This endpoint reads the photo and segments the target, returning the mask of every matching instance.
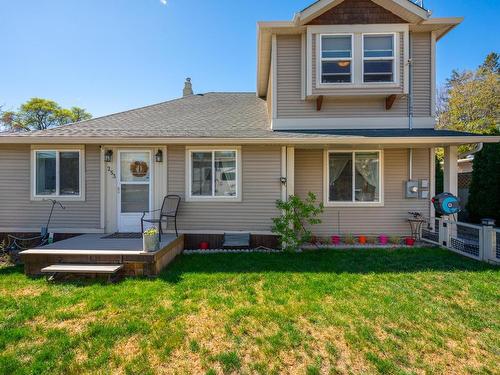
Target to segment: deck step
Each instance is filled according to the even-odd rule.
[[[43,273],[69,273],[92,274],[113,274],[122,268],[123,268],[123,264],[114,264],[110,265],[104,264],[54,264],[56,265],[51,265],[40,270]]]

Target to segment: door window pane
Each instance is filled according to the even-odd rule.
[[[56,156],[57,156],[55,151],[36,151],[36,195],[52,195],[56,193]]]
[[[236,196],[236,151],[217,151],[214,153],[215,161],[215,196]]]
[[[150,157],[149,153],[145,152],[121,152],[120,155],[120,177],[122,182],[149,182],[150,178]]]
[[[378,153],[369,152],[363,153],[355,153],[355,201],[366,201],[368,202],[379,201],[379,162]]]
[[[60,152],[59,156],[60,158],[60,195],[79,195],[80,191],[79,174],[80,176],[79,165],[79,152]]]
[[[353,181],[352,176],[352,153],[329,153],[329,201],[352,201],[352,185]]]
[[[145,211],[149,211],[149,184],[121,184],[121,213],[137,213]]]
[[[191,193],[192,196],[212,196],[212,152],[193,152],[191,156],[192,160]]]

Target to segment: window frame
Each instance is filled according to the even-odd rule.
[[[393,32],[372,32],[368,33],[361,33],[361,75],[360,80],[362,85],[378,85],[376,86],[385,85],[398,84],[399,80],[397,76],[399,72],[397,68],[397,61],[399,58],[398,50],[399,50],[398,42],[397,33]],[[365,52],[364,48],[365,44],[365,36],[391,36],[393,43],[393,57],[365,57]],[[392,61],[392,81],[374,82],[365,82],[365,61],[382,61]]]
[[[319,74],[318,79],[319,85],[338,86],[353,85],[355,81],[355,56],[354,33],[319,33],[319,39],[318,54],[317,58],[319,62],[318,67]],[[322,54],[323,50],[322,48],[323,46],[322,40],[324,36],[332,36],[336,37],[341,36],[349,36],[351,40],[351,58],[323,58]],[[323,73],[323,61],[346,61],[346,60],[350,61],[351,69],[349,82],[332,82],[328,83],[322,81]]]
[[[186,175],[185,179],[186,183],[185,188],[185,199],[187,202],[192,201],[205,201],[236,202],[241,202],[242,193],[241,151],[241,147],[237,146],[227,147],[212,147],[186,147]],[[233,196],[215,196],[215,175],[214,171],[215,165],[215,152],[226,152],[231,151],[235,152],[236,172],[236,194]],[[212,153],[212,196],[192,196],[192,154],[196,152],[208,152]]]
[[[323,202],[326,207],[380,207],[384,206],[384,152],[380,149],[359,149],[351,150],[328,149],[324,150],[323,171],[324,180],[323,187]],[[368,153],[370,152],[378,153],[379,161],[379,200],[371,202],[363,201],[355,201],[355,153]],[[333,153],[344,153],[352,155],[352,168],[353,172],[352,177],[352,201],[330,201],[329,198],[330,171],[329,164],[329,155]]]
[[[73,147],[32,147],[31,152],[31,201],[40,201],[48,199],[56,199],[60,201],[85,201],[85,152],[84,147]],[[37,159],[36,157],[38,152],[56,152],[56,190],[55,194],[45,195],[39,195],[36,190],[37,184],[37,164],[36,166]],[[60,152],[77,152],[79,156],[79,195],[60,195]]]

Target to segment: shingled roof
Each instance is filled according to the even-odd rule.
[[[41,137],[99,137],[136,138],[145,137],[176,138],[203,137],[218,138],[247,137],[267,137],[271,132],[265,100],[256,97],[256,93],[207,93],[184,97],[144,107],[45,130],[14,134],[18,136]]]
[[[309,128],[302,130],[272,131],[265,100],[258,98],[255,93],[206,93],[186,97],[89,120],[40,131],[5,133],[0,133],[0,143],[41,143],[54,141],[73,143],[77,142],[94,143],[115,141],[119,143],[124,142],[150,143],[155,140],[168,143],[198,141],[214,142],[235,139],[242,143],[249,142],[255,143],[312,142],[355,143],[386,142],[392,139],[391,143],[413,141],[422,143],[430,139],[459,143],[465,140],[472,142],[488,141],[488,137],[475,134],[444,130],[424,129],[364,129],[318,130]]]

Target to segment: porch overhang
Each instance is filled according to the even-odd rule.
[[[288,145],[295,144],[312,145],[333,144],[356,145],[368,144],[387,145],[416,145],[436,147],[448,145],[457,145],[479,143],[500,143],[500,135],[484,135],[446,130],[424,129],[348,129],[322,130],[305,129],[303,130],[293,130],[267,131],[265,135],[259,132],[258,136],[238,137],[144,137],[119,137],[103,136],[99,137],[63,136],[10,136],[0,137],[0,144],[35,144],[40,145],[59,144],[86,144],[111,145],[146,145],[150,146],[169,145],[253,145],[257,144],[266,145]]]

